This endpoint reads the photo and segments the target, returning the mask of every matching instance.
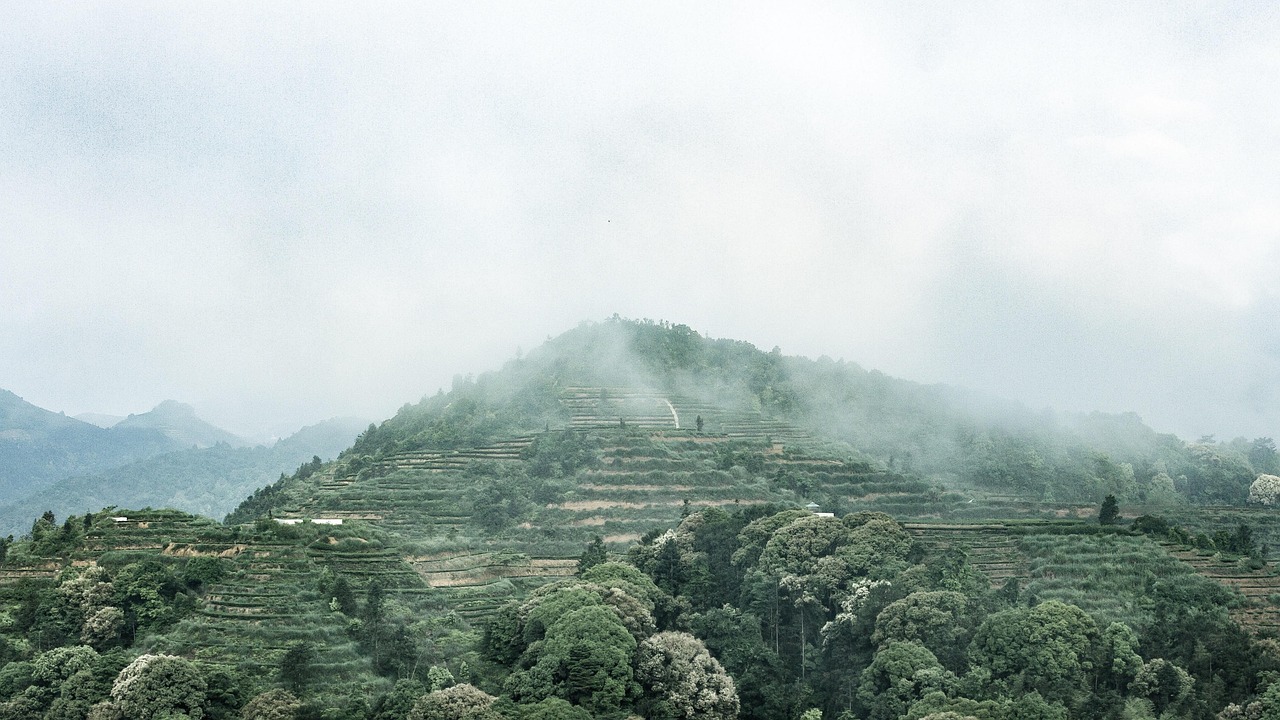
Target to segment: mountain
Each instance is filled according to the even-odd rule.
[[[72,417],[78,420],[85,422],[104,428],[110,428],[117,424],[125,418],[121,416],[99,413],[88,412],[78,414]]]
[[[132,414],[117,423],[114,427],[122,429],[150,429],[158,431],[176,442],[183,447],[207,448],[222,443],[237,447],[249,445],[246,441],[197,417],[193,408],[189,405],[167,399],[148,412],[140,414]]]
[[[0,390],[0,504],[28,495],[70,475],[92,473],[154,455],[178,449],[184,446],[155,428],[138,426],[103,428],[34,406],[10,391]]]
[[[3,657],[45,667],[80,642],[79,659],[119,657],[94,683],[50,680],[14,663],[2,673],[25,681],[0,688],[0,714],[39,717],[77,701],[76,717],[107,696],[111,677],[137,650],[194,676],[205,672],[209,717],[249,716],[264,706],[276,681],[297,691],[313,717],[417,717],[439,700],[491,703],[494,717],[669,717],[653,673],[697,661],[698,677],[733,675],[741,708],[728,701],[713,716],[760,720],[821,715],[1051,717],[1155,716],[1151,687],[1164,682],[1211,718],[1229,702],[1250,703],[1278,665],[1248,633],[1274,638],[1280,579],[1266,567],[1280,536],[1280,515],[1243,504],[1251,475],[1277,463],[1273,441],[1188,442],[1150,430],[1135,414],[1057,417],[955,388],[912,383],[844,362],[791,357],[671,324],[617,319],[581,325],[495,371],[460,381],[364,430],[330,463],[314,459],[254,493],[220,523],[171,510],[121,509],[35,520],[28,539],[0,543],[0,612],[13,620],[0,628]],[[78,514],[101,485],[121,493],[164,470],[171,503],[227,494],[240,479],[236,457],[264,457],[271,449],[218,446],[172,453],[62,489]],[[1023,671],[1041,660],[1021,638],[1049,626],[1056,678],[1032,688]],[[312,427],[272,448],[298,454],[314,435],[342,444],[341,433]],[[1101,525],[1097,507],[1108,494],[1119,498],[1120,524]],[[424,701],[427,682],[460,688]],[[1084,671],[1121,667],[1128,681]],[[592,692],[596,681],[613,683],[616,692]]]
[[[148,507],[174,508],[211,517],[221,517],[231,511],[242,498],[314,458],[331,458],[349,444],[368,422],[351,418],[335,418],[303,429],[269,447],[233,447],[225,443],[203,448],[191,448],[160,454],[93,474],[65,478],[38,492],[0,507],[0,534],[21,535],[29,530],[33,520],[48,509],[58,517],[114,506],[135,508]]]

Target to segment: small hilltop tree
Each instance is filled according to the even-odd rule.
[[[1105,498],[1101,506],[1099,514],[1099,523],[1102,525],[1115,525],[1119,517],[1118,502],[1114,495],[1108,494]]]

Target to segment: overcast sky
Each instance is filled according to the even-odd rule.
[[[841,357],[912,381],[952,383],[1059,410],[1135,411],[1156,428],[1190,437],[1280,434],[1280,3],[1210,2],[490,3],[471,1],[354,7],[310,3],[5,3],[0,9],[0,386],[53,411],[130,414],[170,398],[192,403],[205,418],[255,438],[284,433],[335,414],[383,418],[465,373],[487,370],[582,321],[619,315],[664,319],[796,355]]]

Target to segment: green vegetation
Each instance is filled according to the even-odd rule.
[[[333,463],[294,456],[291,474],[256,490],[220,523],[173,510],[109,510],[81,515],[31,511],[18,538],[0,544],[0,717],[419,718],[786,718],[1213,718],[1220,713],[1280,713],[1273,680],[1280,675],[1280,583],[1269,562],[1280,520],[1244,503],[1254,471],[1278,468],[1270,440],[1188,443],[1152,432],[1130,415],[1055,420],[939,388],[913,385],[841,362],[790,358],[734,341],[705,339],[682,325],[616,320],[577,328],[497,372],[467,379],[364,430]],[[229,447],[186,456],[186,473],[217,493],[236,473],[216,461]]]

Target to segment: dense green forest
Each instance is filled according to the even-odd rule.
[[[1156,433],[1131,414],[1059,418],[942,387],[916,385],[839,361],[792,358],[736,341],[704,338],[683,325],[615,319],[576,328],[492,373],[466,378],[366,429],[332,463],[313,459],[251,494],[222,522],[169,510],[120,510],[37,517],[24,536],[0,544],[0,718],[200,718],[579,720],[773,719],[1264,718],[1280,715],[1280,582],[1272,565],[1280,525],[1267,507],[1247,504],[1255,477],[1278,470],[1270,438],[1186,441]]]

